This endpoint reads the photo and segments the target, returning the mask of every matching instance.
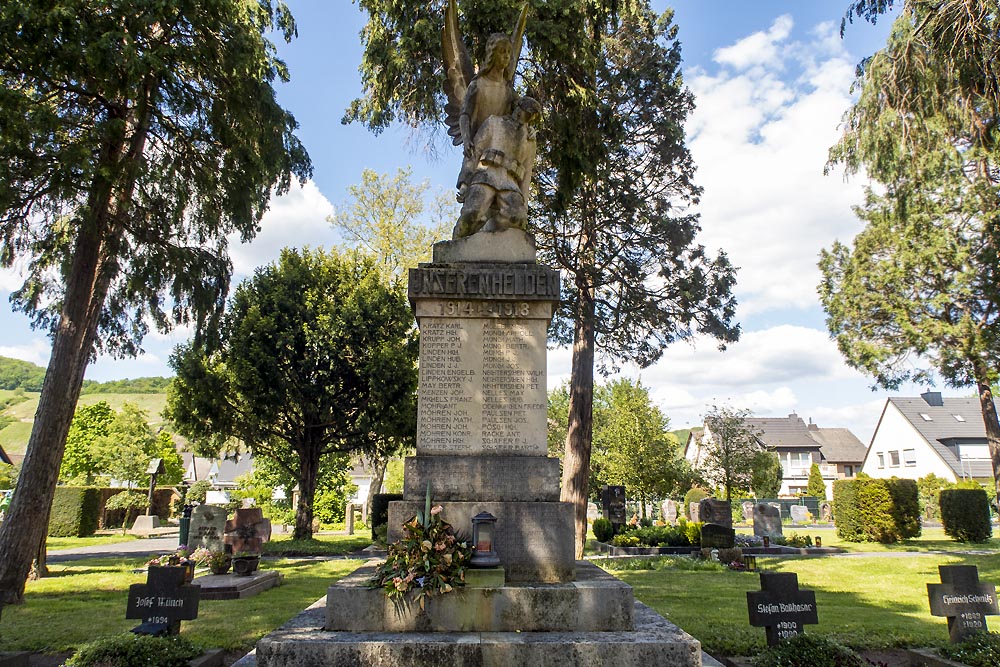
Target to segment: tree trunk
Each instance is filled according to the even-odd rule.
[[[587,512],[589,471],[592,443],[595,340],[594,318],[595,308],[592,288],[580,289],[578,311],[576,315],[569,396],[568,417],[568,426],[560,501],[574,503],[575,545],[575,558],[582,559],[587,533]]]
[[[318,477],[319,463],[319,455],[309,455],[299,452],[299,473],[298,477],[299,495],[296,509],[295,526],[293,539],[311,539],[313,535],[312,526],[315,495]],[[305,448],[306,452],[310,448]]]
[[[101,241],[96,225],[82,227],[78,236],[63,307],[32,428],[20,476],[5,520],[0,527],[0,599],[5,603],[23,602],[24,588],[31,564],[38,554],[38,546],[47,531],[47,518],[53,497],[67,436],[94,341],[100,313],[110,276],[101,276]]]
[[[994,483],[997,494],[997,502],[1000,503],[1000,422],[991,388],[985,366],[982,362],[977,362],[975,369],[975,374],[988,445],[993,469]]]
[[[381,492],[381,488],[383,483],[388,461],[390,457],[388,454],[373,456],[369,462],[372,466],[372,479],[366,501],[365,515],[370,517],[372,504],[375,495]]]

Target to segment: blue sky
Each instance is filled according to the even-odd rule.
[[[846,2],[684,0],[672,3],[684,55],[685,80],[696,96],[697,109],[688,122],[688,142],[698,167],[697,182],[704,187],[701,242],[711,249],[724,248],[739,269],[737,291],[743,339],[721,354],[709,340],[675,345],[652,369],[622,369],[643,381],[676,428],[697,424],[712,403],[751,408],[758,416],[782,416],[794,411],[822,426],[851,428],[867,445],[887,394],[870,392],[868,379],[845,366],[827,333],[816,293],[818,252],[836,239],[847,241],[861,229],[850,208],[861,201],[862,178],[844,182],[842,171],[823,176],[827,148],[837,140],[839,119],[849,104],[855,63],[883,44],[890,21],[849,25],[845,40],[838,33]],[[255,242],[232,248],[237,281],[276,257],[281,246],[327,245],[338,241],[325,218],[346,200],[348,186],[358,182],[364,167],[387,173],[410,165],[417,180],[427,179],[435,191],[452,187],[460,154],[439,138],[434,152],[425,149],[426,137],[400,126],[375,136],[359,126],[344,126],[339,121],[349,101],[359,95],[360,30],[365,17],[355,4],[325,0],[289,0],[299,26],[299,39],[278,48],[291,69],[292,82],[279,88],[279,98],[301,123],[300,136],[313,158],[314,180],[273,202]],[[135,360],[98,359],[86,377],[97,380],[170,374],[166,362],[172,346],[189,335],[179,330],[170,335],[150,334],[145,341],[146,354]],[[0,354],[46,364],[50,345],[44,336],[30,330],[26,318],[5,308],[0,309]],[[569,376],[569,350],[550,351],[550,387]],[[7,298],[17,275],[0,274],[0,297]],[[900,395],[919,395],[922,387],[905,387]],[[661,12],[668,3],[657,0],[653,7]],[[969,391],[944,391],[948,394],[968,395]]]

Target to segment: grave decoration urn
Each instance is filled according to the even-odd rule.
[[[473,542],[475,550],[470,560],[470,566],[476,568],[492,568],[500,566],[501,562],[495,549],[494,540],[496,517],[485,511],[478,514],[472,518],[473,530]]]
[[[260,555],[239,555],[233,556],[232,561],[233,573],[237,576],[249,576],[259,569]]]

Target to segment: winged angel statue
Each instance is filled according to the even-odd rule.
[[[456,0],[448,0],[442,37],[443,58],[446,75],[444,89],[447,96],[446,121],[453,144],[463,146],[463,161],[457,184],[459,201],[463,204],[459,219],[453,231],[453,238],[459,239],[481,231],[497,231],[513,227],[525,229],[527,224],[527,198],[536,149],[535,126],[540,118],[540,105],[533,98],[517,96],[512,85],[521,50],[528,6],[524,5],[511,34],[495,33],[487,41],[485,59],[477,73],[459,32]]]

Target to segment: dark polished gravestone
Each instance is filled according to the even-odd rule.
[[[199,586],[185,583],[185,568],[170,566],[161,567],[151,566],[147,573],[147,582],[143,584],[132,584],[129,589],[126,614],[126,619],[141,619],[145,627],[143,634],[158,634],[161,629],[172,635],[178,634],[181,620],[192,620],[197,617],[200,594]]]
[[[958,642],[975,633],[988,632],[985,615],[1000,615],[994,584],[979,581],[977,565],[940,565],[939,570],[941,583],[928,583],[927,586],[931,615],[947,618],[951,642]]]
[[[614,527],[615,534],[626,524],[625,487],[616,485],[604,485],[601,489],[602,510],[603,518],[608,519]]]
[[[735,545],[735,531],[733,528],[711,523],[705,523],[701,529],[701,534],[700,547],[705,548],[732,549]]]
[[[713,524],[729,528],[733,527],[732,514],[732,506],[730,501],[720,500],[712,498],[704,498],[699,503],[699,520],[708,524]]]
[[[818,624],[817,606],[814,591],[798,589],[797,575],[792,573],[762,572],[760,575],[761,591],[747,591],[747,598],[750,624],[755,627],[765,627],[768,646],[775,646],[782,641],[803,633],[805,624]]]

